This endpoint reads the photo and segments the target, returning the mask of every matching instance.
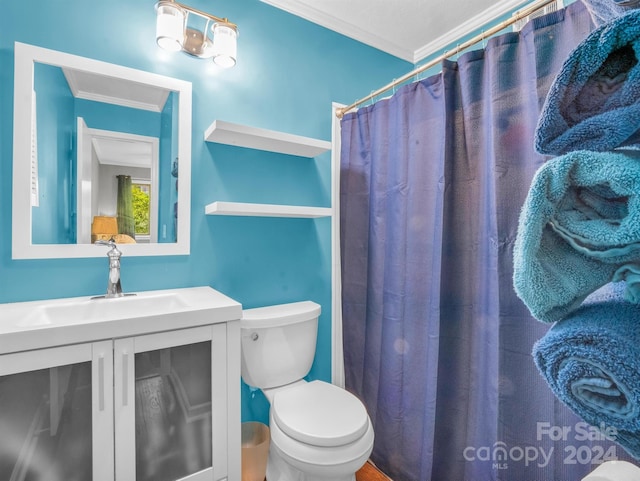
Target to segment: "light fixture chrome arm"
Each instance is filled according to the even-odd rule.
[[[225,68],[234,66],[236,62],[238,29],[236,24],[232,23],[226,18],[215,16],[175,1],[176,0],[160,0],[156,5],[157,16],[156,31],[156,39],[159,46],[170,51],[182,51],[196,58],[213,58],[214,63]],[[194,25],[199,22],[204,25]]]
[[[197,9],[172,0],[160,0],[157,5],[160,6],[166,4],[174,5],[179,7],[187,11],[198,15],[202,17],[207,18],[216,22],[223,23],[237,30],[237,25],[231,22],[225,17],[218,17],[214,15],[207,13]]]

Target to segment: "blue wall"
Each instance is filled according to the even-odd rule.
[[[193,84],[191,232],[191,256],[122,258],[123,290],[134,291],[208,285],[238,300],[245,308],[310,299],[322,304],[317,355],[310,377],[329,380],[331,371],[330,341],[331,317],[331,223],[329,218],[316,220],[220,217],[204,215],[204,205],[217,200],[303,204],[330,206],[330,154],[310,160],[277,155],[203,142],[203,133],[214,118],[321,139],[331,139],[331,102],[348,104],[410,70],[412,65],[255,0],[188,1],[191,6],[229,19],[239,25],[238,65],[230,70],[217,69],[210,61],[194,60],[185,55],[165,53],[156,47],[154,1],[27,0],[5,4],[0,19],[0,302],[5,302],[101,294],[106,289],[107,259],[11,260],[11,197],[13,93],[13,44],[19,41],[187,80]],[[264,400],[243,386],[243,419],[267,419]]]

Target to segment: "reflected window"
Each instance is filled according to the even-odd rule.
[[[137,179],[132,179],[132,196],[135,226],[135,237],[137,242],[149,242],[150,237],[151,193],[151,183],[149,180]]]

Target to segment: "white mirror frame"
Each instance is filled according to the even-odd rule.
[[[34,63],[40,63],[86,71],[139,83],[168,89],[179,93],[178,122],[178,155],[179,161],[178,192],[177,243],[137,244],[120,244],[119,248],[125,256],[147,256],[188,255],[190,251],[191,133],[192,99],[192,87],[190,82],[52,50],[16,42],[15,47],[14,98],[12,240],[12,259],[76,258],[101,257],[106,255],[105,247],[92,244],[32,244],[31,174],[31,128],[35,113],[32,103],[34,84]]]

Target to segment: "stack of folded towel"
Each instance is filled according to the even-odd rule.
[[[556,323],[543,338],[534,345],[533,354],[537,367],[557,397],[589,424],[602,427],[609,438],[622,446],[635,458],[640,458],[640,330],[638,324],[640,317],[640,306],[623,300],[620,293],[614,286],[610,292],[594,294],[581,306],[566,318]]]
[[[541,113],[535,135],[535,147],[538,152],[550,155],[559,155],[581,149],[606,151],[625,146],[636,148],[640,147],[640,61],[640,9],[632,11],[594,30],[568,57],[551,87]]]
[[[640,153],[576,151],[551,160],[544,164],[535,175],[521,212],[514,252],[514,288],[536,319],[546,322],[558,321],[577,308],[588,295],[616,278],[624,279],[634,271],[634,264],[640,265]],[[630,282],[628,295],[631,299],[640,285]]]
[[[597,28],[572,52],[552,84],[541,113],[535,135],[535,148],[539,153],[558,156],[547,161],[536,173],[521,212],[514,252],[514,289],[533,316],[542,322],[555,323],[533,349],[534,361],[555,395],[577,414],[592,425],[616,428],[614,440],[640,460],[640,0],[584,0]],[[610,292],[603,299],[602,291]]]

